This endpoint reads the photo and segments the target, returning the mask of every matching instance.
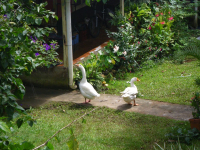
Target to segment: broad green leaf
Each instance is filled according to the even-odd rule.
[[[12,120],[13,118],[12,119],[15,109],[16,108],[9,106],[6,107],[6,112],[8,116],[8,120]]]
[[[22,14],[18,14],[17,17],[18,20],[20,21],[22,17]]]
[[[59,144],[60,142],[60,138],[59,140],[58,136],[53,137],[58,141]]]
[[[19,145],[24,149],[22,150],[29,150],[34,148],[34,145],[32,143],[25,141]]]
[[[54,150],[54,147],[53,146],[49,141],[46,146],[51,150]]]
[[[0,39],[0,46],[5,46],[6,41],[2,39]]]
[[[28,16],[26,18],[26,22],[29,24],[34,23],[34,19],[32,17]]]
[[[19,113],[15,112],[13,115],[13,119],[17,118],[21,115]]]
[[[18,119],[16,122],[19,129],[23,123],[23,119],[19,118],[21,119]]]
[[[27,30],[24,30],[23,33],[23,35],[26,35],[27,34]]]
[[[113,59],[111,59],[111,62],[114,66],[115,64],[115,60]]]
[[[48,22],[49,20],[49,18],[48,17],[44,17],[45,21]]]
[[[105,4],[107,1],[108,0],[103,0],[101,1]],[[99,0],[99,1],[100,1],[101,0]]]
[[[18,39],[22,41],[24,41],[26,37],[21,33],[19,34],[18,35]]]
[[[74,130],[70,129],[70,133],[71,135],[67,143],[67,144],[69,148],[69,150],[78,150],[78,143],[73,133],[73,131]]]
[[[31,120],[27,121],[27,122],[31,128],[33,125],[34,121]]]
[[[83,118],[82,121],[82,123],[86,123],[86,119]]]
[[[37,11],[40,12],[40,7],[37,7]]]
[[[40,37],[41,35],[41,33],[39,32],[37,32],[35,33],[37,37]]]
[[[5,70],[8,66],[8,62],[5,60],[4,59],[1,63],[2,66]]]
[[[24,92],[23,94],[20,90],[15,90],[15,93],[14,94],[17,98],[22,100],[24,96]]]
[[[41,150],[52,150],[46,146]]]
[[[54,15],[56,16],[54,16],[56,20],[58,20],[58,16]]]
[[[6,11],[6,6],[4,4],[3,7],[4,11]]]
[[[2,130],[4,132],[10,132],[10,130],[6,123],[2,121],[0,121],[0,130]]]
[[[18,105],[17,104],[16,109],[24,111],[24,108]]]
[[[85,0],[85,4],[88,6],[92,6],[90,4],[90,0]]]
[[[42,18],[37,18],[36,17],[35,22],[37,25],[41,25],[42,21]]]

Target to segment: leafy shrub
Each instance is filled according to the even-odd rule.
[[[190,130],[188,126],[184,125],[180,126],[176,126],[172,127],[170,133],[166,134],[166,138],[167,137],[170,139],[175,140],[186,143],[187,144],[191,144],[191,141],[196,138],[197,139],[199,139],[200,138],[200,134],[198,130],[195,128],[191,129]]]
[[[55,41],[53,41],[47,44],[43,39],[51,33],[53,29],[48,27],[42,28],[40,26],[43,20],[48,21],[50,17],[57,18],[54,12],[48,11],[44,8],[47,4],[47,3],[36,4],[34,1],[12,0],[1,0],[0,3],[0,149],[32,149],[33,147],[32,143],[24,142],[19,144],[10,141],[9,137],[5,136],[7,132],[11,132],[11,128],[10,125],[8,126],[9,121],[16,120],[16,124],[19,128],[26,121],[31,127],[35,121],[31,116],[27,115],[26,111],[20,106],[18,104],[16,101],[22,99],[25,93],[25,88],[22,81],[19,77],[20,75],[25,74],[29,75],[36,67],[41,66],[45,66],[49,67],[52,65],[56,65],[58,61],[56,49],[59,48]]]
[[[196,80],[195,78],[196,85],[199,86],[200,86],[200,78],[199,76]]]
[[[184,46],[184,47],[177,51],[176,52],[174,55],[174,60],[177,61],[183,62],[184,59],[189,56],[189,57],[192,56],[192,57],[197,59],[200,60],[200,44],[199,40],[198,40],[195,38],[192,38],[188,39],[188,41],[187,45]]]
[[[119,51],[114,55],[120,57],[126,58],[120,60],[114,59],[117,63],[115,65],[118,67],[122,66],[126,66],[127,70],[131,70],[135,67],[150,59],[153,60],[167,56],[173,51],[171,47],[174,45],[174,32],[170,29],[174,21],[173,15],[172,11],[169,6],[159,7],[155,5],[151,6],[145,3],[139,4],[134,4],[130,3],[126,8],[126,12],[124,17],[116,15],[113,19],[113,23],[119,27],[117,32],[108,32],[108,36],[113,38],[114,42],[110,42],[110,50],[109,54],[113,53],[113,49],[115,45],[119,47]],[[122,60],[125,63],[121,63]]]
[[[18,99],[22,99],[25,92],[25,88],[19,76],[23,74],[30,74],[36,67],[41,65],[50,66],[51,64],[55,65],[58,61],[57,54],[55,51],[58,47],[55,41],[54,41],[49,45],[42,39],[46,36],[53,30],[47,27],[41,29],[39,26],[44,18],[47,22],[50,16],[56,18],[55,14],[53,12],[45,10],[46,3],[37,4],[32,1],[1,0],[0,5],[0,41],[0,100],[0,116],[7,116],[9,120],[13,119],[15,113],[24,112],[23,108],[18,105],[15,100]]]

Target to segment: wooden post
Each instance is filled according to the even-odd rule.
[[[63,61],[64,67],[68,67],[68,53],[67,42],[67,38],[66,23],[66,4],[65,0],[61,0],[62,17],[62,24],[63,34],[62,32],[63,36]]]
[[[120,0],[120,10],[123,16],[124,16],[124,0]]]

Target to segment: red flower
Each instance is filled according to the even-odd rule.
[[[148,29],[151,30],[152,29],[150,25]]]
[[[154,15],[157,17],[160,15],[158,14]]]
[[[170,12],[167,13],[170,14]]]
[[[160,15],[163,15],[163,13],[160,13]]]
[[[165,21],[159,23],[164,24],[165,24]]]
[[[138,44],[140,44],[140,42],[138,40]]]
[[[173,20],[173,17],[169,17],[171,18],[168,18],[168,20]]]
[[[156,23],[152,23],[152,26],[156,25],[154,24]]]

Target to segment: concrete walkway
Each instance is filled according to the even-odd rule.
[[[78,90],[69,91],[65,90],[59,90],[47,89],[30,87],[26,87],[26,93],[24,99],[25,100],[18,101],[19,104],[25,108],[29,108],[30,106],[35,107],[37,107],[45,104],[51,101],[60,101],[73,102],[79,104],[87,105],[100,106],[105,106],[110,108],[133,112],[158,116],[169,118],[177,120],[184,120],[186,121],[192,118],[192,108],[189,106],[185,105],[171,104],[172,103],[159,102],[150,100],[146,100],[138,98],[136,99],[136,103],[140,105],[138,106],[133,106],[129,105],[122,100],[124,99],[119,96],[106,94],[101,94],[101,96],[100,97],[93,100],[88,104],[83,104],[84,100],[83,96],[81,94]]]

